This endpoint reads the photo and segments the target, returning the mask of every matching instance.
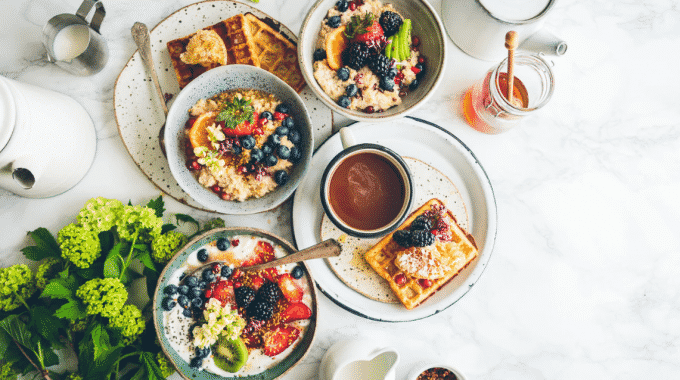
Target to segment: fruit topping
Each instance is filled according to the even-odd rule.
[[[326,59],[326,51],[320,48],[314,51],[313,56],[314,61],[320,61],[324,59]],[[273,119],[268,119],[271,120]]]
[[[281,313],[282,322],[286,323],[298,320],[302,320],[310,318],[312,314],[311,310],[308,306],[303,303],[299,302],[300,303],[289,303]]]
[[[282,122],[282,126],[288,128],[288,130],[295,127],[295,124],[293,118],[289,117],[286,117]],[[281,134],[282,135],[286,135],[287,133],[288,132]]]
[[[287,172],[283,170],[279,170],[274,173],[274,179],[277,184],[281,186],[285,185],[287,182],[289,178],[289,176]]]
[[[347,10],[349,7],[349,2],[346,0],[340,0],[336,2],[336,7],[338,11],[343,12],[347,11]]]
[[[290,111],[290,109],[288,105],[284,103],[280,103],[280,104],[276,106],[275,111],[283,114],[288,114]]]
[[[295,163],[299,162],[302,157],[302,151],[296,146],[295,146],[291,148],[291,157],[290,155],[289,161]]]
[[[336,73],[337,77],[342,81],[345,81],[349,79],[350,73],[349,69],[345,68],[347,67],[343,67],[339,69],[338,69]]]
[[[374,73],[380,77],[387,77],[394,65],[394,60],[389,58],[382,54],[378,54],[374,56],[369,60],[369,67]]]
[[[264,164],[269,167],[271,167],[277,164],[278,162],[278,160],[276,156],[272,155],[267,155],[264,160]]]
[[[346,87],[346,91],[345,92],[348,97],[353,97],[358,93],[358,89],[356,85],[354,84],[350,84]]]
[[[178,291],[178,287],[172,283],[164,288],[163,292],[168,295],[173,295],[177,293]]]
[[[340,69],[342,67],[343,59],[343,51],[345,51],[348,44],[348,38],[344,35],[345,25],[336,29],[327,35],[325,42],[326,56],[328,65],[331,69],[336,70]]]
[[[341,17],[339,16],[331,16],[333,17],[329,17],[326,22],[327,25],[332,28],[336,28],[340,26],[341,22]]]
[[[292,271],[291,272],[291,276],[295,279],[299,279],[303,277],[304,275],[304,270],[301,265],[300,267],[299,265],[295,267],[294,267]]]
[[[292,129],[294,130],[290,130],[288,134],[288,139],[291,143],[296,144],[298,144],[301,140],[301,135],[299,131]]]
[[[403,247],[407,248],[411,246],[411,235],[410,231],[406,230],[399,230],[395,231],[392,237],[397,244]]]
[[[161,303],[162,308],[167,311],[169,311],[173,309],[176,305],[177,304],[173,299],[169,297],[164,297]]]
[[[413,230],[430,230],[432,227],[432,222],[427,216],[423,215],[418,215],[415,219],[411,224],[410,229]]]
[[[399,29],[403,23],[403,19],[397,13],[389,11],[384,11],[381,15],[379,22],[383,30],[386,37],[392,36],[399,31]]]
[[[287,300],[294,303],[302,300],[303,295],[303,291],[302,289],[291,276],[290,274],[284,273],[278,277],[278,284],[281,292]]]
[[[213,359],[216,366],[225,371],[230,373],[234,373],[244,366],[248,358],[248,349],[242,340],[238,338],[231,340],[221,334],[213,348]]]
[[[369,46],[365,43],[359,42],[350,43],[343,56],[343,61],[346,65],[355,70],[359,70],[367,63],[371,53]]]
[[[255,147],[256,143],[255,138],[251,135],[242,136],[240,140],[242,148],[247,149],[251,149]]]
[[[273,313],[273,309],[274,305],[256,296],[256,299],[250,303],[247,309],[247,315],[252,318],[257,320],[266,321],[272,317]]]
[[[266,301],[272,304],[274,304],[280,299],[281,293],[277,284],[273,282],[266,282],[260,288],[257,294],[258,298]]]
[[[412,245],[416,247],[423,247],[428,246],[434,244],[435,240],[435,236],[431,232],[427,230],[416,230],[411,232],[411,238],[410,240]]]
[[[382,90],[387,91],[394,91],[395,81],[396,80],[383,77],[380,79],[380,83],[379,85]]]
[[[264,343],[263,351],[266,356],[276,356],[282,352],[298,339],[300,332],[298,328],[288,325],[279,325],[274,328],[263,335],[263,345]]]
[[[394,278],[395,283],[400,286],[401,286],[405,285],[407,280],[405,275],[401,273],[398,273]]]
[[[238,306],[242,308],[247,308],[254,299],[256,294],[254,290],[247,286],[242,286],[234,291],[235,295],[235,299]]]
[[[349,97],[342,95],[338,100],[338,105],[344,108],[348,108],[350,106],[351,102],[351,101],[349,98]]]
[[[233,303],[235,296],[235,292],[233,286],[230,285],[229,281],[222,280],[212,285],[210,289],[212,290],[211,298],[214,298],[221,302],[222,306],[226,306],[227,303]]]
[[[197,253],[197,258],[200,262],[204,262],[208,260],[208,253],[206,249],[200,249]]]
[[[382,27],[374,14],[370,13],[366,13],[365,15],[353,15],[346,29],[345,34],[349,39],[355,42],[368,42],[380,40],[384,38],[384,33]]]
[[[288,159],[290,156],[290,148],[284,145],[280,145],[279,147],[278,145],[276,152],[277,156],[281,159]]]

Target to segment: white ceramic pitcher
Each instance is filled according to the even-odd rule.
[[[0,187],[21,196],[32,198],[43,198],[61,194],[75,185],[83,178],[93,161],[96,148],[96,135],[93,122],[83,107],[73,99],[60,93],[19,82],[0,76]]]
[[[499,61],[508,54],[504,44],[506,33],[512,30],[517,32],[520,45],[517,49],[537,53],[541,52],[550,55],[563,55],[567,49],[566,42],[542,29],[546,17],[557,0],[442,0],[442,19],[448,33],[453,42],[466,53],[476,58],[489,61]]]
[[[330,347],[322,359],[319,370],[319,380],[396,380],[396,368],[399,361],[399,356],[396,350],[390,347],[384,347],[371,340],[357,339],[359,340],[340,340]]]

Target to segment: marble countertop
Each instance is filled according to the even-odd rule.
[[[677,379],[680,375],[680,178],[680,103],[675,92],[680,88],[677,61],[680,56],[680,1],[653,0],[630,2],[559,0],[545,26],[570,44],[567,54],[555,60],[556,86],[553,98],[545,108],[509,132],[499,135],[484,135],[467,126],[460,113],[460,99],[465,90],[493,64],[466,56],[447,38],[450,53],[445,79],[432,99],[413,115],[448,128],[471,148],[488,173],[495,192],[498,209],[498,234],[493,256],[483,276],[466,296],[443,312],[425,320],[395,324],[374,322],[352,315],[321,295],[319,333],[308,357],[284,379],[315,379],[321,357],[332,343],[343,338],[366,337],[395,346],[403,356],[396,377],[401,380],[414,360],[437,354],[466,374],[468,379]],[[30,243],[25,232],[44,226],[54,233],[74,219],[76,211],[91,197],[102,196],[141,204],[161,193],[134,164],[119,136],[113,113],[113,87],[116,77],[136,48],[128,31],[136,20],[152,26],[192,0],[105,0],[107,14],[101,30],[110,48],[110,60],[103,71],[91,77],[76,77],[45,61],[40,29],[51,16],[77,10],[80,0],[5,0],[0,3],[0,75],[66,93],[83,105],[95,121],[98,143],[94,164],[83,180],[70,191],[49,199],[25,199],[0,189],[0,266],[25,261],[19,250]],[[264,228],[292,241],[290,200],[275,212],[245,217],[224,216],[227,225]],[[262,0],[254,5],[297,32],[313,0]],[[185,213],[203,221],[216,215],[192,209],[165,196],[168,213]],[[442,1],[430,0],[438,11]],[[348,123],[337,116],[335,126]]]

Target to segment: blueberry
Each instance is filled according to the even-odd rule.
[[[189,287],[192,288],[197,286],[198,284],[198,278],[193,276],[186,278],[185,284]]]
[[[198,297],[191,299],[191,304],[193,308],[200,308],[203,304],[203,299],[199,297]]]
[[[177,301],[180,307],[185,308],[189,305],[189,298],[185,295],[181,295],[177,297]]]
[[[188,294],[189,288],[187,285],[180,285],[178,288],[179,295],[180,294],[184,294],[184,295]]]
[[[264,160],[264,164],[269,167],[276,165],[278,162],[278,160],[276,156],[272,155],[267,155]]]
[[[349,79],[350,73],[349,69],[345,67],[341,67],[343,68],[338,69],[336,73],[337,76],[341,81],[345,81]]]
[[[292,271],[291,272],[291,276],[296,279],[299,279],[303,277],[304,273],[304,269],[300,266],[299,265],[295,267],[294,267]]]
[[[326,22],[327,25],[332,28],[336,28],[340,26],[341,22],[341,17],[339,16],[331,16],[333,17],[329,17]]]
[[[209,356],[211,351],[210,347],[200,348],[201,347],[196,347],[195,352],[196,356],[201,358],[205,358]]]
[[[167,311],[169,311],[173,309],[176,305],[177,304],[173,299],[169,297],[165,297],[162,301],[161,304],[162,308]]]
[[[288,134],[288,139],[291,143],[296,144],[298,144],[299,143],[301,139],[301,135],[299,131],[295,130],[290,130]]]
[[[277,156],[281,159],[287,160],[290,156],[290,150],[288,147],[284,145],[280,145],[277,149]]]
[[[164,288],[164,293],[168,295],[173,295],[177,293],[178,292],[178,288],[176,285],[172,284],[168,285]]]
[[[424,76],[425,72],[426,72],[426,68],[424,64],[419,63],[414,66],[414,67],[418,69],[420,69],[420,71],[416,76],[419,78],[423,76]]]
[[[336,2],[337,11],[344,12],[348,9],[349,5],[349,2],[346,0],[340,0]]]
[[[232,148],[232,152],[233,154],[238,156],[239,155],[242,153],[242,148],[243,147],[234,145]]]
[[[393,79],[381,78],[380,81],[380,88],[386,91],[393,91],[395,83]]]
[[[282,120],[282,124],[281,125],[290,129],[295,127],[295,125],[294,121],[292,117],[287,117]]]
[[[186,308],[182,311],[183,316],[188,317],[186,318],[191,318],[193,315],[192,311],[190,309]]]
[[[226,265],[224,265],[221,269],[221,277],[227,278],[231,276],[233,272],[233,270],[230,266]]]
[[[394,79],[398,74],[398,70],[395,68],[393,68],[389,70],[386,76],[389,79]]]
[[[261,150],[257,148],[253,148],[250,153],[251,159],[251,163],[256,163],[262,161],[263,157],[264,159],[264,154]]]
[[[203,359],[199,357],[195,357],[190,360],[190,368],[197,369],[201,367],[203,363]]]
[[[228,239],[224,238],[219,238],[216,242],[216,246],[219,250],[224,251],[225,251],[230,247],[230,243]],[[252,153],[251,151],[251,155],[252,157]]]
[[[281,103],[275,109],[276,112],[279,112],[284,114],[288,114],[290,110],[288,105]]]
[[[410,83],[409,88],[409,89],[413,91],[414,90],[418,88],[419,82],[418,78],[416,78]]]
[[[267,111],[263,111],[260,115],[260,118],[263,118],[271,121],[272,119],[273,121],[273,114],[271,112]]]
[[[191,299],[198,298],[203,294],[203,290],[201,288],[197,287],[192,287],[194,288],[190,288],[189,294],[186,296]]]
[[[282,170],[279,170],[274,173],[274,179],[277,184],[282,186],[286,184],[289,178],[289,177],[286,171]]]
[[[350,98],[344,95],[340,97],[337,104],[344,108],[348,108],[350,106],[351,102]]]
[[[202,280],[198,282],[197,288],[201,289],[202,290],[206,288],[208,283],[206,281]]]
[[[240,140],[241,142],[241,146],[245,149],[251,149],[255,147],[256,143],[256,142],[254,137],[250,135],[245,135],[247,136],[243,136]]]
[[[200,249],[197,253],[197,258],[200,262],[204,262],[208,260],[208,253],[206,249]]]
[[[346,88],[346,95],[351,98],[352,97],[353,97],[358,93],[358,89],[356,85],[354,84],[349,84]]]
[[[289,160],[290,161],[294,163],[296,163],[302,158],[302,154],[300,150],[297,146],[295,146],[291,148],[291,154]]]
[[[207,268],[203,270],[202,275],[203,280],[208,281],[206,282],[211,282],[215,279],[215,275],[212,271],[212,268]]]
[[[288,134],[290,128],[282,124],[282,126],[277,127],[275,131],[276,134],[282,137]],[[285,118],[284,121],[286,120]],[[288,117],[287,119],[289,119]]]
[[[271,154],[274,150],[274,149],[273,145],[269,143],[265,143],[262,147],[262,152],[264,156]]]
[[[314,51],[313,56],[314,61],[318,61],[322,60],[326,58],[326,54],[325,50],[319,48]]]
[[[187,274],[184,272],[180,275],[179,280],[180,281],[184,280],[184,277],[185,279]]]
[[[272,134],[271,136],[270,134],[268,141],[272,146],[273,147],[278,146],[280,143],[281,136],[280,136],[276,134]]]

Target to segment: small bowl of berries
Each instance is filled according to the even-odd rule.
[[[427,0],[396,0],[388,2],[381,0],[318,0],[307,15],[302,26],[298,47],[298,57],[303,74],[308,84],[322,101],[333,110],[354,120],[365,121],[388,121],[411,113],[428,100],[442,80],[446,63],[447,44],[444,35],[444,27],[439,17]]]
[[[450,365],[441,362],[429,361],[423,361],[416,364],[409,373],[406,379],[409,380],[466,380],[466,377],[459,371]]]

